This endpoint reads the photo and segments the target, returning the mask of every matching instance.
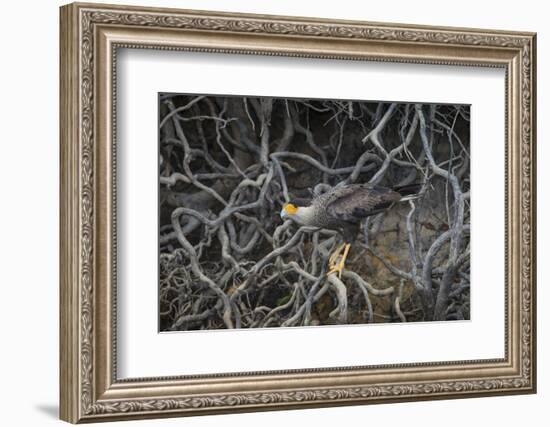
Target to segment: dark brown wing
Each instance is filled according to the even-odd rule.
[[[358,222],[362,219],[381,212],[402,198],[400,194],[388,188],[384,187],[367,184],[352,184],[337,189],[333,192],[331,199],[327,205],[327,212],[328,216],[339,220],[350,222]]]

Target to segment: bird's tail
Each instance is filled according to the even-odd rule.
[[[417,183],[415,184],[410,184],[401,186],[397,186],[392,189],[398,193],[403,197],[399,200],[403,202],[417,199],[421,196],[420,192],[422,185]]]

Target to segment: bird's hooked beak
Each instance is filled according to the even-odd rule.
[[[281,219],[285,220],[288,216],[288,214],[285,210],[284,208],[280,211],[280,215]]]

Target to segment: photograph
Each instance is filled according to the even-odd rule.
[[[59,354],[50,354],[30,378],[37,384],[44,372],[58,375],[51,384],[60,419],[74,424],[149,419],[151,425],[169,417],[222,416],[257,418],[268,411],[310,414],[317,408],[369,405],[370,422],[387,423],[389,403],[392,414],[430,404],[445,417],[459,404],[470,418],[454,417],[462,424],[480,419],[468,399],[491,396],[524,401],[533,421],[541,413],[540,388],[540,322],[537,251],[541,206],[538,202],[537,117],[545,117],[536,98],[541,36],[535,31],[542,18],[518,21],[518,10],[509,10],[499,25],[491,7],[456,8],[451,16],[434,8],[389,7],[386,14],[354,1],[354,11],[343,6],[273,9],[230,6],[181,9],[176,5],[66,4],[48,19],[35,13],[60,31],[42,31],[58,48],[36,50],[59,72],[58,84],[38,84],[59,102],[59,121],[41,112],[31,117],[59,132],[59,146],[48,156],[8,156],[15,168],[10,177],[34,178],[33,190],[45,176],[29,159],[49,168],[58,161],[58,199],[49,191],[32,192],[29,208],[15,211],[30,215],[24,229],[58,233],[55,244],[38,253],[59,257],[45,263],[59,274],[59,292],[45,290],[58,301],[40,305],[57,311],[54,338],[59,338]],[[18,90],[5,99],[18,118],[30,119],[14,102],[38,98],[19,95],[21,85],[11,85]],[[521,408],[508,405],[501,419],[526,424]],[[36,210],[58,217],[57,227],[48,227]],[[28,242],[13,221],[7,221],[28,254]],[[11,283],[19,283],[30,257],[24,257]],[[30,341],[20,354],[34,355],[41,342]],[[59,203],[57,211],[35,200],[40,195]],[[52,318],[39,309],[31,320]],[[55,411],[39,401],[36,412]],[[18,297],[4,298],[21,311]],[[11,140],[19,147],[22,125]],[[18,194],[26,194],[20,185],[7,186]],[[415,421],[412,412],[396,418]],[[281,424],[274,412],[266,420]],[[30,413],[21,404],[14,413]],[[21,317],[8,311],[11,320]]]
[[[329,99],[316,99],[200,94],[158,93],[159,134],[159,332],[207,330],[470,320],[470,105]]]

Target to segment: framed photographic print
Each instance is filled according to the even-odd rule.
[[[72,423],[82,422],[525,393],[536,391],[535,278],[536,185],[535,180],[535,34],[527,33],[87,4],[73,4],[61,7],[61,418]]]

